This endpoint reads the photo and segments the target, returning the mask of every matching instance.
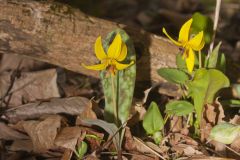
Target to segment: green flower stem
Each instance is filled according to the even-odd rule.
[[[192,113],[191,112],[188,116],[187,120],[187,124],[188,126],[191,122],[192,117]]]
[[[185,88],[187,88],[183,85],[185,84],[180,84],[180,86],[182,94],[183,99],[185,100],[187,96],[185,92]]]
[[[202,62],[201,51],[198,51],[199,61],[199,68],[202,68]]]
[[[115,89],[114,80],[114,76],[115,75],[111,74],[111,80],[112,94],[113,105],[114,109],[113,108],[114,112],[114,117],[115,123],[118,127],[119,125],[118,121],[119,123],[118,119],[119,121],[118,114],[118,108],[116,102],[116,97],[115,92],[116,94]],[[118,74],[117,72],[116,74]]]
[[[164,125],[165,125],[167,121],[170,116],[169,114],[166,114],[164,118]]]

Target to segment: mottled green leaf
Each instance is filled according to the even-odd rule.
[[[147,134],[152,135],[156,132],[157,132],[163,129],[164,125],[164,122],[161,114],[159,110],[158,105],[154,102],[152,102],[149,107],[144,117],[143,122],[143,127],[147,133]]]
[[[158,70],[158,74],[165,79],[170,82],[180,84],[184,84],[189,78],[187,74],[183,71],[179,70],[181,69],[169,68],[161,68]]]
[[[222,72],[215,69],[209,69],[209,70],[202,68],[203,69],[199,69],[195,72],[194,79],[190,82],[187,85],[189,89],[188,92],[189,96],[193,98],[195,110],[197,114],[197,122],[199,123],[201,119],[202,113],[203,105],[207,103],[212,103],[215,97],[217,92],[222,88],[228,87],[229,85],[229,81],[228,79]]]
[[[101,82],[102,80],[103,89],[105,97],[105,107],[104,118],[109,122],[115,123],[114,116],[114,107],[113,96],[115,95],[115,99],[118,110],[118,116],[120,123],[119,121],[118,127],[126,121],[127,121],[132,103],[133,94],[135,85],[136,69],[136,64],[133,64],[128,68],[124,70],[118,72],[114,77],[114,82],[115,92],[113,95],[111,76],[106,73],[106,71],[102,71],[100,74]],[[104,48],[107,50],[113,39],[118,32],[121,36],[122,40],[124,41],[127,46],[128,53],[127,54],[127,58],[121,63],[128,63],[133,60],[134,61],[136,61],[136,58],[135,51],[133,43],[130,38],[124,30],[120,29],[116,29],[116,30],[108,34],[107,38],[106,39],[103,43]]]
[[[193,112],[194,110],[194,106],[190,103],[187,101],[183,101],[183,100],[181,101],[172,101],[168,103],[167,103],[165,112],[170,115],[183,116],[188,115],[188,114]]]
[[[240,125],[235,125],[228,123],[223,123],[219,124],[213,127],[210,133],[210,139],[226,144],[231,144],[239,135],[240,137]]]
[[[211,41],[213,34],[213,22],[210,17],[205,16],[200,13],[197,12],[193,14],[192,19],[193,17],[193,22],[191,28],[192,28],[192,32],[190,33],[196,34],[200,32],[200,31],[204,31],[204,37],[205,43],[209,44]]]

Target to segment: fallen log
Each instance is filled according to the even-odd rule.
[[[50,2],[39,2],[23,0],[0,0],[0,53],[5,54],[16,54],[29,57],[41,61],[50,63],[72,71],[95,77],[98,77],[98,72],[87,70],[80,65],[83,61],[86,64],[92,64],[97,62],[94,52],[94,42],[99,35],[105,37],[108,33],[117,28],[123,28],[132,38],[134,42],[137,54],[137,81],[148,81],[163,82],[163,79],[157,74],[156,70],[162,67],[171,67],[175,66],[175,55],[178,51],[178,48],[165,39],[140,29],[132,28],[128,26],[89,16],[76,9],[74,9],[69,6],[62,4]]]

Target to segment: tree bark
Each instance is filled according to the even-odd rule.
[[[22,55],[62,67],[72,71],[96,77],[98,77],[98,72],[87,70],[81,66],[81,63],[90,64],[98,63],[94,53],[94,42],[99,35],[105,37],[108,33],[117,28],[122,28],[131,36],[134,42],[137,54],[137,81],[150,81],[163,82],[163,80],[157,73],[157,69],[164,67],[175,67],[175,55],[178,51],[178,48],[165,39],[161,37],[151,34],[139,29],[129,27],[124,25],[93,17],[86,15],[78,10],[62,4],[49,2],[39,2],[23,0],[0,0],[0,53],[7,54],[15,54]]]

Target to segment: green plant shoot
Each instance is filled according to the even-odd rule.
[[[162,134],[161,130],[163,129],[164,125],[164,121],[160,112],[158,106],[155,102],[152,102],[149,107],[144,117],[143,122],[143,127],[148,135],[152,136],[156,144],[159,144],[161,142],[162,138]]]

